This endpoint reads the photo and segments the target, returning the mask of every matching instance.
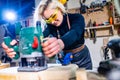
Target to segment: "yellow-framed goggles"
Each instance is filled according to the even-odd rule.
[[[47,24],[48,23],[51,23],[57,19],[58,8],[57,7],[54,13],[55,14],[52,14],[49,18],[45,20]]]

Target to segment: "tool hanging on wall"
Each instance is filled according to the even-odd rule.
[[[87,7],[84,3],[87,1],[85,0],[80,0],[80,13],[83,14],[87,12]]]
[[[94,44],[96,41],[96,29],[90,29],[90,39],[94,40],[93,41]],[[95,27],[95,23],[96,25],[95,21],[94,24],[93,24],[91,19],[90,19],[87,25],[87,26],[91,27]]]
[[[93,43],[97,42],[96,41],[96,29],[93,29]],[[96,22],[94,20],[93,27],[96,27]]]

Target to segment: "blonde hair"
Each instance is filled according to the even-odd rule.
[[[34,15],[34,23],[36,23],[36,21],[41,21],[43,13],[46,9],[52,9],[59,8],[63,14],[67,12],[66,11],[64,5],[57,0],[41,0],[39,4],[35,10]]]

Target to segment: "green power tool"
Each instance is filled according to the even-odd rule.
[[[43,70],[47,69],[47,63],[45,57],[45,55],[44,55],[42,50],[41,43],[43,36],[41,25],[40,21],[39,20],[36,24],[36,27],[26,27],[21,29],[19,34],[19,38],[18,51],[20,54],[19,56],[21,60],[19,66],[18,71],[21,72],[34,72]],[[6,44],[7,41],[8,40],[4,40]],[[15,46],[11,47],[14,48],[14,47]],[[14,56],[17,57],[17,56],[18,55]]]

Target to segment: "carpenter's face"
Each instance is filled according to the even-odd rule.
[[[43,14],[43,17],[48,24],[51,24],[55,26],[60,26],[61,22],[62,24],[63,16],[61,12],[58,8],[54,9],[46,9]]]

